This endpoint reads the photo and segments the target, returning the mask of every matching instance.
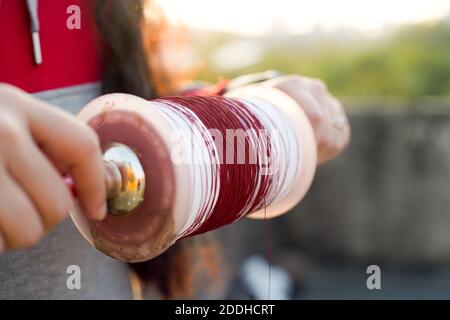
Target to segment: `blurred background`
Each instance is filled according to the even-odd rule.
[[[212,82],[248,73],[273,69],[283,72],[321,78],[328,84],[329,90],[343,101],[349,113],[353,131],[353,139],[349,148],[342,157],[319,170],[311,190],[304,201],[288,215],[269,221],[244,221],[225,228],[215,233],[222,243],[228,271],[225,292],[229,298],[267,298],[269,281],[271,297],[305,299],[327,298],[396,299],[450,298],[450,0],[409,1],[395,0],[325,0],[305,1],[283,0],[229,0],[222,2],[203,0],[158,0],[170,22],[177,37],[166,36],[167,47],[177,46],[176,50],[168,51],[166,64],[182,70],[191,70],[195,80]],[[381,270],[381,290],[369,290],[366,285],[368,265],[377,264]],[[185,41],[180,41],[181,29]]]

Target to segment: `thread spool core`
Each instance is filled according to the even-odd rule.
[[[123,215],[127,214],[139,206],[142,202],[144,198],[145,186],[145,174],[138,157],[134,151],[125,145],[118,143],[114,143],[103,153],[103,160],[105,161],[107,194],[108,202],[108,213],[115,215]]]

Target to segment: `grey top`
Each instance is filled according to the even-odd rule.
[[[38,245],[28,250],[16,252],[10,252],[0,255],[0,299],[132,299],[128,268],[126,264],[114,260],[104,255],[89,245],[79,233],[69,217],[50,232]],[[100,94],[99,84],[94,83],[38,93],[37,97],[63,108],[71,113],[75,113],[88,102]],[[68,266],[79,266],[81,289],[74,288],[66,283],[73,284],[73,275],[77,275]]]

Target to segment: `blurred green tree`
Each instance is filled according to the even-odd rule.
[[[446,20],[404,26],[387,36],[377,39],[366,39],[339,41],[330,37],[325,37],[303,43],[301,38],[297,36],[288,36],[283,40],[272,42],[267,39],[260,39],[266,49],[262,59],[253,65],[231,71],[220,71],[216,69],[209,63],[205,63],[205,67],[199,74],[199,79],[210,81],[214,81],[222,77],[232,77],[245,73],[254,72],[270,69],[275,69],[285,73],[295,73],[324,79],[333,93],[339,96],[384,96],[399,97],[408,101],[425,96],[450,96],[450,22]],[[200,50],[203,57],[210,57],[215,48],[233,40],[232,36],[216,35],[209,38]]]

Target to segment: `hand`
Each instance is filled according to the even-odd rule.
[[[325,84],[321,80],[292,75],[293,76],[282,76],[263,82],[263,85],[271,86],[280,90],[287,94],[296,101],[303,110],[308,118],[313,128],[317,145],[318,161],[319,165],[327,162],[338,156],[345,148],[349,144],[351,132],[347,117],[341,103],[329,93]]]
[[[102,219],[106,215],[104,169],[98,138],[92,129],[74,117],[54,107],[36,99],[11,85],[0,84],[0,251],[7,249],[20,249],[36,244],[46,232],[67,216],[73,201],[71,195],[64,183],[61,175],[67,173],[74,178],[81,207],[89,219]]]

